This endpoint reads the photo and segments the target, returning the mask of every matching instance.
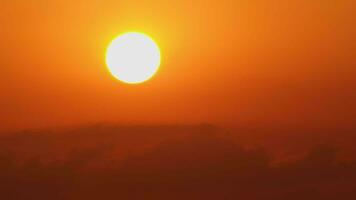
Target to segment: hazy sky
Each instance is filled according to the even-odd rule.
[[[356,4],[354,0],[333,0],[328,1],[314,0],[268,1],[260,0],[202,1],[155,1],[85,0],[74,1],[68,0],[14,0],[0,2],[0,131],[104,121],[124,123],[194,123],[207,122],[225,125],[264,123],[281,124],[324,124],[340,126],[352,125],[356,118],[356,67]],[[112,78],[105,66],[105,48],[116,35],[127,31],[140,31],[151,35],[161,47],[163,59],[160,71],[152,80],[140,85],[125,85]]]

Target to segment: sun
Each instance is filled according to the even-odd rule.
[[[144,82],[148,80],[153,77],[158,70],[160,65],[161,59],[161,55],[160,50],[158,46],[152,38],[145,34],[136,32],[129,32],[118,36],[110,43],[107,49],[106,56],[106,63],[109,70],[112,75],[117,79],[123,82],[131,84],[136,84]]]

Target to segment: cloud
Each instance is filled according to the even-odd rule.
[[[13,134],[0,138],[0,193],[3,199],[77,199],[81,200],[108,199],[173,199],[302,199],[354,199],[356,195],[354,191],[356,187],[356,161],[340,161],[337,156],[338,150],[332,144],[316,145],[302,159],[277,164],[273,163],[274,157],[266,150],[255,148],[244,148],[226,135],[224,130],[208,125],[200,126],[134,126],[130,127],[110,126],[94,126],[65,130],[29,132]]]

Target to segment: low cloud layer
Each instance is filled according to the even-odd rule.
[[[29,131],[1,137],[0,142],[0,189],[1,199],[11,200],[32,199],[40,200],[49,199],[87,200],[102,199],[142,199],[149,200],[169,199],[173,200],[190,199],[278,199],[314,199],[356,199],[356,162],[352,160],[343,160],[338,157],[339,149],[335,148],[333,144],[316,145],[308,151],[306,155],[299,159],[286,162],[275,162],[275,156],[268,150],[257,148],[246,148],[239,144],[221,129],[206,125],[196,126],[117,127],[113,126],[92,126],[84,128],[50,131]]]

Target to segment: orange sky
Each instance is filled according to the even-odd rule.
[[[352,125],[356,118],[356,96],[355,92],[356,78],[356,4],[354,0],[323,1],[317,0],[266,1],[262,0],[200,1],[151,1],[108,0],[75,1],[69,0],[14,0],[0,2],[0,122],[0,131],[96,122],[141,123],[197,123],[206,122],[224,125],[263,123],[282,124],[330,124],[339,126]],[[110,41],[119,34],[127,31],[140,31],[152,36],[161,47],[163,59],[160,71],[152,80],[140,85],[126,85],[113,79],[105,68],[105,50]]]

